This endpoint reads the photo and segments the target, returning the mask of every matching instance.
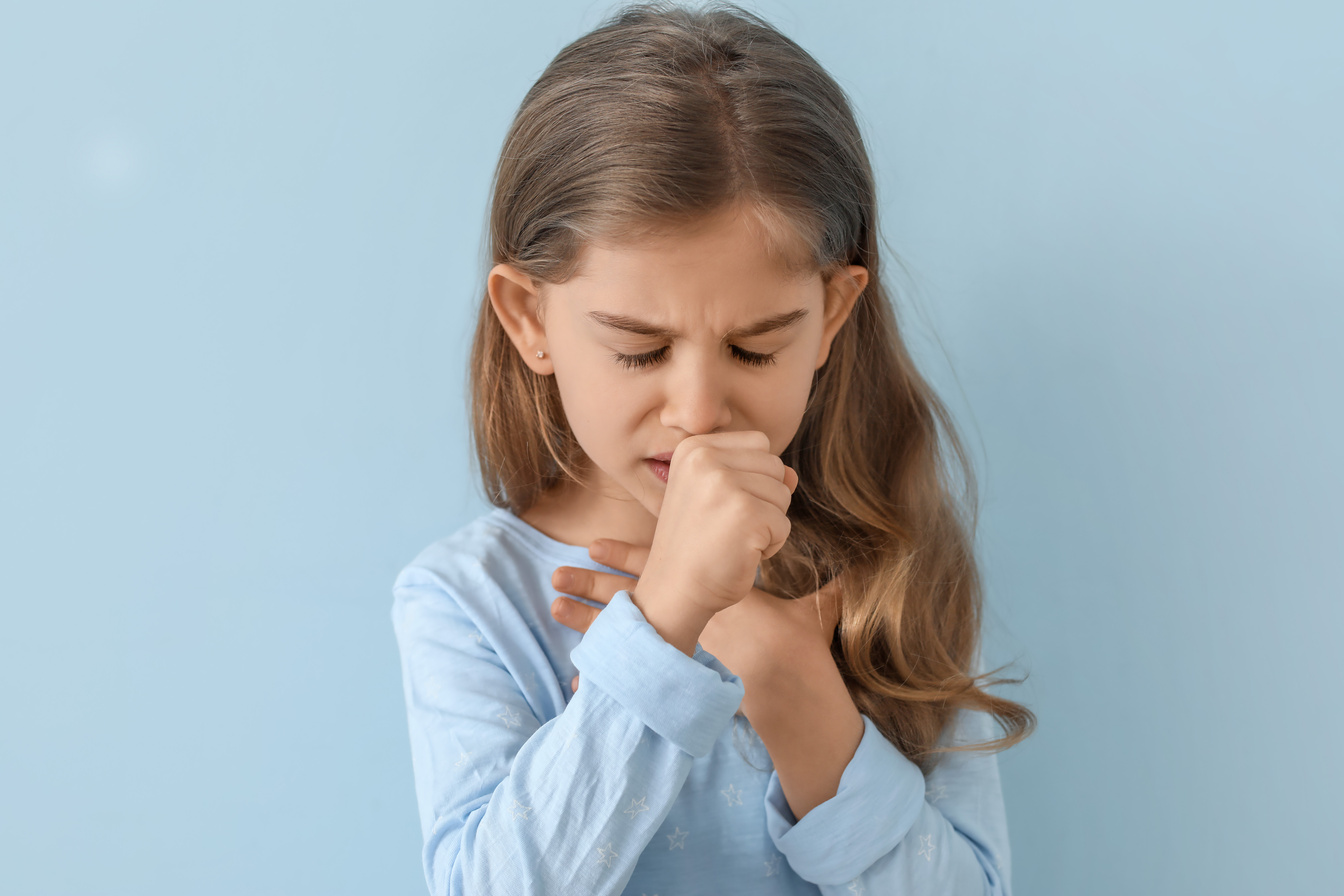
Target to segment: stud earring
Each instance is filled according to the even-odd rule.
[[[545,352],[540,350],[536,353],[536,358],[544,358],[545,356]]]

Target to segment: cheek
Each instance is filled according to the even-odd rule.
[[[758,388],[753,390],[753,414],[759,427],[765,429],[771,439],[772,449],[777,453],[782,453],[797,431],[807,404],[812,382],[812,369],[803,365],[794,365],[778,371],[777,375],[762,381]]]
[[[613,443],[630,426],[632,417],[637,415],[640,399],[637,389],[622,380],[619,372],[604,368],[600,360],[556,368],[556,381],[565,415],[580,444],[590,456],[599,457],[613,452]]]

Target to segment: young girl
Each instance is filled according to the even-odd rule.
[[[1009,845],[995,752],[1023,740],[1036,724],[1029,709],[981,689],[1006,680],[978,675],[980,585],[972,552],[974,480],[946,410],[910,362],[881,278],[873,174],[844,92],[805,51],[759,18],[732,5],[699,10],[645,4],[627,8],[559,53],[525,97],[507,136],[493,185],[491,259],[471,357],[474,439],[486,492],[496,509],[427,548],[397,576],[392,617],[401,652],[427,881],[433,894],[1009,893]],[[948,444],[962,467],[971,511],[955,500],[942,461]]]

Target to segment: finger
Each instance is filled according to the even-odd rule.
[[[713,458],[718,465],[736,471],[757,473],[771,477],[782,482],[786,480],[787,472],[789,468],[778,455],[774,454],[766,443],[761,449],[738,448],[721,449],[714,453]]]
[[[746,474],[735,479],[736,485],[748,493],[775,506],[782,512],[787,512],[792,500],[793,490],[787,483],[769,476]]]
[[[777,519],[768,521],[769,542],[762,552],[762,558],[770,558],[779,551],[787,540],[791,529],[791,522],[786,515],[780,514]]]
[[[706,450],[729,453],[741,450],[770,453],[769,436],[760,430],[738,430],[729,432],[702,434],[688,437],[676,446],[673,455],[673,464],[702,450]]]
[[[787,540],[791,526],[787,513],[792,501],[792,491],[782,482],[763,475],[738,473],[724,479],[720,506],[725,512],[740,513],[760,524],[764,524],[764,529],[757,528],[752,531],[751,546],[762,551],[765,558],[773,556]],[[751,498],[774,507],[775,513],[761,513],[761,505],[753,503]]]
[[[571,690],[576,692],[579,685],[579,676],[577,675],[571,680]]]
[[[589,548],[589,554],[592,559],[607,566],[627,572],[637,576],[642,574],[649,558],[650,546],[643,546],[615,539],[604,538],[595,540]]]
[[[600,608],[591,607],[564,597],[558,597],[552,602],[551,609],[552,615],[558,622],[580,633],[584,634],[600,612]]]
[[[779,507],[782,511],[787,509],[798,482],[798,474],[779,457],[768,451],[751,451],[740,450],[720,452],[717,456],[723,474],[735,485]]]
[[[564,593],[607,603],[617,591],[632,589],[638,580],[627,576],[575,567],[562,566],[557,568],[552,577],[552,584],[555,589]]]

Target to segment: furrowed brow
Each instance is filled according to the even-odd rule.
[[[609,328],[642,336],[668,340],[677,339],[680,335],[673,330],[627,316],[598,311],[585,314],[590,320]],[[762,335],[786,329],[794,325],[806,317],[808,313],[806,309],[797,309],[790,312],[782,313],[733,330],[725,335],[725,342]]]

